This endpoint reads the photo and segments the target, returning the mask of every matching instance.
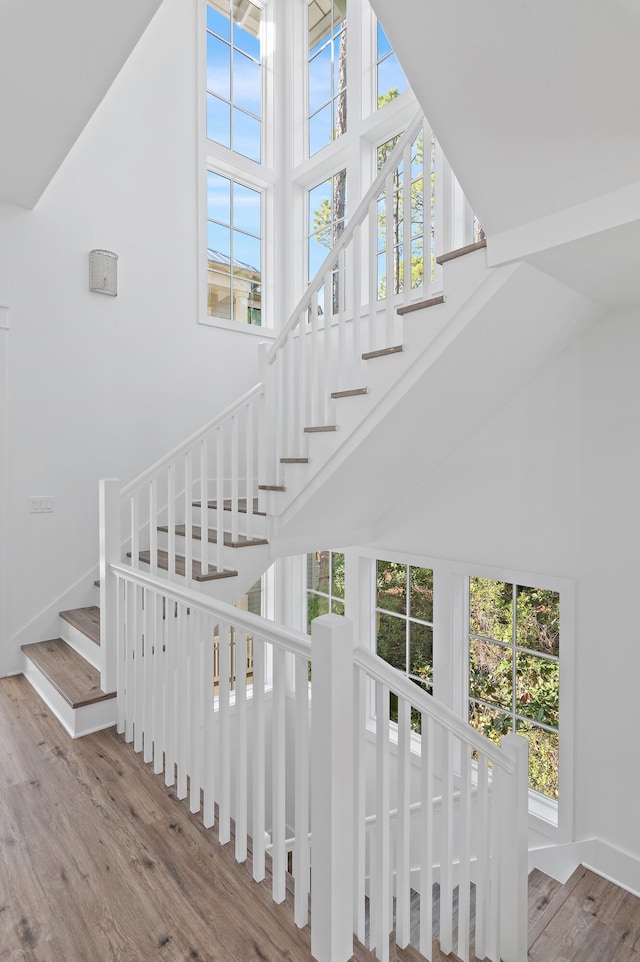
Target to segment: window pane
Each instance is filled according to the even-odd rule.
[[[559,723],[559,663],[523,653],[519,651],[516,656],[516,673],[517,685],[516,712],[538,722],[557,728]]]
[[[332,600],[331,609],[332,613],[344,616],[344,602],[337,600]]]
[[[308,258],[309,264],[309,278],[313,279],[327,255],[330,247],[330,236],[329,227],[319,235],[313,235],[309,240]],[[322,303],[320,294],[318,303]]]
[[[330,178],[308,191],[309,201],[309,222],[311,231],[317,231],[321,224],[329,223],[331,218],[331,206],[332,182]]]
[[[261,150],[261,123],[235,107],[233,113],[233,150],[260,164]]]
[[[311,580],[308,586],[320,591],[329,594],[330,578],[330,552],[326,551],[320,551],[310,556],[313,560],[311,571]]]
[[[227,319],[231,319],[231,280],[228,272],[222,273],[210,269],[208,273],[208,315],[215,316]],[[217,265],[210,259],[210,268]]]
[[[424,251],[423,238],[412,240],[411,247],[411,285],[413,289],[422,286],[424,282]]]
[[[532,788],[551,798],[558,799],[559,793],[558,765],[559,753],[559,734],[547,732],[529,723],[518,721],[517,726],[517,732],[527,737],[529,744],[529,783]]]
[[[411,187],[411,209],[412,237],[423,233],[424,225],[424,183],[422,177],[413,183]]]
[[[377,59],[380,60],[386,54],[391,52],[391,46],[379,21],[377,24]]]
[[[331,573],[332,577],[331,584],[331,594],[336,597],[340,598],[344,598],[344,553],[332,552],[332,569]]]
[[[481,578],[470,578],[470,629],[473,633],[511,643],[512,639],[512,587],[510,583],[498,582]]]
[[[207,94],[207,137],[225,147],[230,148],[230,106],[211,94]]]
[[[336,94],[345,89],[347,83],[346,36],[346,30],[343,30],[333,41],[333,64],[334,68],[333,87],[333,94]]]
[[[377,561],[377,595],[376,606],[385,610],[398,612],[407,615],[407,599],[406,595],[407,583],[407,566],[402,564],[384,561]]]
[[[311,622],[316,618],[329,612],[330,601],[327,597],[310,593],[307,599],[307,630],[309,634],[311,630]]]
[[[421,132],[412,145],[411,176],[412,180],[422,176],[424,172],[424,142],[423,133]]]
[[[382,107],[407,89],[408,85],[405,75],[397,59],[396,55],[392,53],[378,64],[378,107]]]
[[[347,129],[347,106],[346,91],[342,91],[333,102],[333,126],[334,138],[341,136]]]
[[[207,89],[228,100],[230,96],[230,48],[226,43],[211,34],[207,34]]]
[[[254,4],[248,2],[243,6],[242,23],[234,23],[233,36],[234,45],[238,47],[246,53],[257,60],[260,60],[260,44],[259,35],[261,15],[260,9]]]
[[[426,621],[433,622],[433,571],[429,569],[411,566],[409,570],[410,592],[410,612],[411,617]]]
[[[233,235],[233,248],[234,268],[241,268],[243,274],[249,269],[249,273],[259,274],[261,267],[261,244],[259,239],[244,233],[234,230]]]
[[[209,4],[207,6],[207,29],[213,31],[225,39],[230,40],[230,21],[229,16],[222,13],[215,9]],[[224,8],[228,12],[229,7],[227,2],[222,2],[217,5]]]
[[[497,744],[499,744],[501,738],[512,731],[512,721],[511,716],[497,710],[478,705],[474,702],[470,702],[469,709],[469,724],[478,731]]]
[[[259,191],[234,183],[233,188],[234,216],[234,227],[251,233],[259,237],[261,232],[261,195]]]
[[[406,623],[404,619],[381,613],[377,613],[377,645],[376,649],[379,656],[393,666],[405,673],[407,669],[406,636]]]
[[[329,104],[312,117],[309,122],[309,152],[311,156],[315,154],[330,142],[332,138],[332,106]]]
[[[512,650],[487,641],[470,638],[469,693],[470,697],[482,700],[511,711],[512,705]]]
[[[226,258],[231,257],[231,233],[229,228],[210,221],[208,224],[208,248],[210,252],[215,252],[222,255]]]
[[[426,681],[431,681],[433,673],[433,628],[413,622],[409,622],[409,670],[410,674]]]
[[[230,206],[230,196],[231,182],[226,178],[212,171],[208,171],[207,176],[207,193],[208,217],[224,223],[229,224],[231,219]]]
[[[517,645],[555,656],[559,656],[559,631],[560,609],[559,593],[543,589],[517,586],[516,618],[517,628]]]
[[[309,63],[308,86],[308,94],[309,98],[308,111],[310,115],[314,113],[321,106],[331,100],[331,46],[326,44]]]
[[[260,65],[237,50],[233,51],[233,103],[242,107],[256,116],[261,117],[261,69]]]

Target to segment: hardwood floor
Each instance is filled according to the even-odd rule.
[[[222,847],[152,771],[112,729],[72,742],[23,677],[0,680],[0,961],[5,962],[128,962],[202,960],[206,962],[311,962],[308,931],[295,928],[290,905],[274,906],[266,886],[253,883],[248,866],[237,866],[230,846]]]

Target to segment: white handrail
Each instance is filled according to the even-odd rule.
[[[421,690],[404,675],[389,665],[377,655],[359,645],[354,652],[354,663],[364,670],[373,680],[382,682],[395,694],[402,696],[421,712],[427,714],[453,735],[479,752],[510,775],[515,772],[515,765],[497,746],[463,721],[452,710]]]
[[[121,489],[121,496],[127,496],[139,489],[159,471],[170,464],[212,430],[242,408],[248,402],[259,396],[264,385],[260,382],[182,442]]]
[[[324,260],[293,311],[288,321],[266,355],[268,364],[273,364],[278,352],[285,343],[289,334],[298,326],[301,317],[310,305],[314,293],[318,291],[324,282],[325,276],[332,268],[341,253],[351,241],[355,229],[361,225],[368,213],[370,204],[383,190],[388,172],[398,166],[401,160],[406,146],[412,144],[424,122],[424,116],[421,110],[402,135],[359,204],[344,230]]]

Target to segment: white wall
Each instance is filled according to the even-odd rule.
[[[197,253],[196,2],[166,0],[34,211],[0,206],[0,302],[11,308],[10,355],[8,639],[12,637],[98,561],[97,520],[97,480],[104,475],[128,480],[257,382],[257,337],[197,324]],[[119,293],[116,299],[88,292],[88,251],[104,247],[119,254]],[[29,495],[53,495],[56,511],[50,515],[28,514]],[[0,671],[15,670],[19,665],[16,645],[3,640]]]
[[[640,419],[640,383],[637,360],[640,355],[639,311],[635,309],[602,318],[430,476],[418,480],[412,497],[382,513],[384,533],[375,541],[378,552],[397,551],[574,579],[577,587],[577,650],[573,676],[560,679],[564,688],[575,686],[575,839],[598,838],[640,858],[640,845],[635,800],[640,792],[638,753],[637,693],[640,664],[637,603],[640,574],[638,493],[640,489],[640,450],[637,442]]]

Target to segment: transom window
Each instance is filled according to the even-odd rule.
[[[210,170],[207,173],[208,306],[209,316],[256,325],[261,325],[261,219],[262,197],[261,192]]]
[[[311,622],[319,616],[330,613],[344,615],[344,553],[329,551],[318,551],[307,554],[307,631],[311,633]]]
[[[376,37],[376,93],[378,110],[397,97],[408,88],[408,82],[403,71],[380,23],[378,21]]]
[[[308,128],[309,156],[313,155],[347,131],[347,23],[346,18],[347,0],[312,0],[308,5]]]
[[[529,782],[531,788],[553,799],[558,799],[560,599],[556,591],[473,577],[469,581],[469,723],[497,743],[504,734],[515,731],[529,739]]]
[[[260,36],[261,9],[249,0],[208,0],[207,9],[207,138],[258,163],[261,161],[262,68]]]

